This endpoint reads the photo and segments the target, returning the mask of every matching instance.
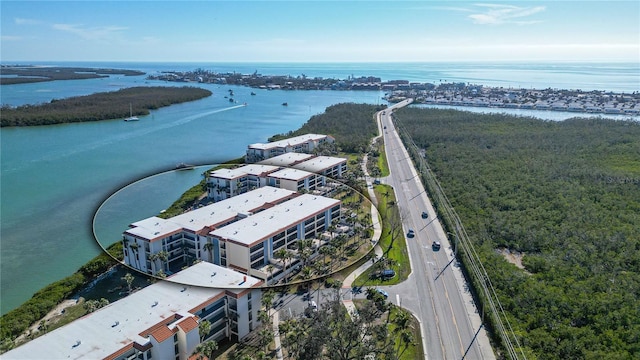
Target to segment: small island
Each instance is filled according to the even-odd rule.
[[[3,106],[0,113],[0,127],[47,125],[66,123],[121,119],[133,116],[148,115],[152,109],[156,109],[174,104],[192,101],[211,96],[212,92],[203,88],[186,87],[133,87],[111,92],[105,92],[59,100],[55,99],[48,103],[37,105],[25,105],[14,108],[9,106]]]
[[[135,70],[97,68],[65,67],[50,67],[27,65],[1,65],[2,78],[0,76],[0,85],[9,85],[50,81],[61,80],[73,80],[103,78],[112,75],[137,76],[146,74],[143,72]]]

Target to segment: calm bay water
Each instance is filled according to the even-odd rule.
[[[248,143],[263,142],[271,135],[296,129],[313,115],[323,112],[327,106],[341,102],[380,103],[383,93],[367,91],[352,92],[320,91],[256,91],[256,96],[249,95],[252,89],[232,86],[191,84],[214,91],[209,98],[157,110],[137,122],[110,121],[25,128],[4,128],[0,130],[1,144],[1,197],[0,308],[2,315],[22,303],[43,286],[70,274],[101,251],[92,234],[92,218],[97,208],[110,194],[137,179],[171,169],[180,162],[203,165],[217,163],[242,156]],[[137,69],[151,73],[167,70],[193,70],[198,67],[219,72],[261,73],[267,75],[285,74],[341,78],[377,75],[384,80],[403,79],[422,82],[461,81],[493,86],[547,88],[579,88],[630,92],[639,90],[640,69],[637,64],[318,64],[100,63],[50,63],[41,65],[76,66]],[[113,213],[104,212],[96,227],[102,245],[107,245],[119,240],[119,235],[129,223],[154,214],[167,207],[185,190],[200,180],[204,167],[194,171],[170,172],[139,183],[117,201],[126,201]],[[131,77],[114,76],[103,79],[63,81],[1,87],[1,103],[13,106],[46,102],[56,99],[135,86],[182,86],[186,84],[146,81],[144,76]],[[534,112],[527,115],[556,120],[577,116],[573,113]],[[224,97],[229,89],[233,90],[238,103],[248,102],[248,106],[237,106]]]

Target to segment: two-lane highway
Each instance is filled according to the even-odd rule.
[[[409,105],[409,100],[392,106],[379,114],[380,124],[391,174],[385,181],[394,188],[405,234],[411,229],[415,232],[415,236],[407,239],[412,270],[412,274],[407,281],[393,288],[390,293],[395,294],[399,304],[412,311],[420,320],[427,359],[495,359],[486,334],[480,326],[481,322],[456,262],[451,262],[453,258],[453,251],[408,154],[391,120],[391,114],[394,108]],[[432,245],[434,241],[439,241],[441,245],[440,250]],[[422,217],[422,212],[427,212],[427,218]]]

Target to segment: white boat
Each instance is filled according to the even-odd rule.
[[[124,121],[137,121],[140,119],[136,116],[133,116],[132,111],[132,105],[130,102],[130,116],[124,119]]]

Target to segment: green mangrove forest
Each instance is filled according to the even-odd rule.
[[[63,67],[51,67],[24,65],[2,65],[0,69],[3,76],[0,79],[0,85],[9,85],[60,80],[76,80],[100,78],[104,78],[111,75],[137,76],[146,74],[144,72],[133,70],[97,68]]]
[[[394,113],[396,124],[407,131],[423,154],[465,227],[478,252],[527,359],[640,359],[640,225],[640,122],[576,118],[558,122],[505,115],[485,114],[448,110],[405,108]],[[506,253],[521,258],[521,268],[506,260]]]
[[[202,88],[186,87],[137,87],[127,88],[116,91],[99,93],[83,96],[72,97],[59,100],[55,99],[48,103],[36,105],[24,105],[16,107],[3,106],[0,112],[0,126],[4,127],[13,126],[30,126],[121,119],[129,116],[131,111],[135,116],[148,115],[152,109],[156,109],[174,104],[192,101],[211,96],[211,91]]]

